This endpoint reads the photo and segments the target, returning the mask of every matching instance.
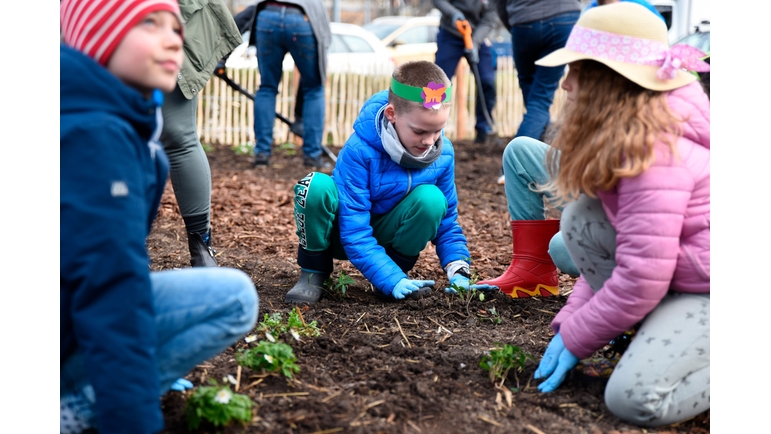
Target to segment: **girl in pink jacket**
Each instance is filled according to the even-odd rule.
[[[545,380],[537,386],[542,392],[554,391],[580,359],[591,356],[616,337],[640,323],[637,334],[613,370],[605,389],[605,401],[610,411],[622,419],[643,426],[660,426],[682,421],[709,409],[710,383],[710,102],[692,71],[707,72],[710,66],[699,59],[704,55],[689,46],[668,47],[666,26],[658,17],[639,4],[622,2],[590,9],[577,22],[565,47],[535,62],[544,66],[569,65],[569,72],[562,85],[568,94],[563,121],[546,159],[552,179],[544,188],[567,203],[561,218],[561,231],[570,255],[581,274],[567,302],[551,324],[556,334],[548,346],[534,377]]]

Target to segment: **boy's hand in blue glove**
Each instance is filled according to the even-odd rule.
[[[445,293],[450,293],[454,294],[457,293],[453,286],[457,286],[466,290],[473,289],[484,291],[497,290],[499,287],[487,284],[481,285],[470,285],[470,281],[468,277],[464,276],[461,274],[455,274],[450,280],[450,287],[445,289]]]
[[[432,280],[419,280],[401,279],[396,285],[392,291],[393,297],[397,299],[403,299],[404,297],[417,290],[424,287],[433,286],[435,282]]]
[[[193,383],[183,378],[178,378],[170,387],[171,390],[179,391],[183,391],[187,389],[191,389],[194,387]]]
[[[570,370],[578,363],[579,359],[570,352],[565,346],[561,336],[558,332],[548,345],[543,357],[537,369],[534,374],[535,379],[549,378],[547,380],[538,385],[538,390],[545,393],[554,391],[563,381]]]

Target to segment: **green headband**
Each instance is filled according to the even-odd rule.
[[[399,82],[392,77],[390,90],[396,95],[410,101],[421,102],[425,108],[431,108],[438,109],[441,104],[445,102],[449,102],[451,95],[452,87],[447,87],[443,84],[439,84],[432,81],[428,83],[426,87],[417,87],[404,84]]]

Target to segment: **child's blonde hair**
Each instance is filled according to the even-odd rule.
[[[432,62],[426,61],[410,61],[397,66],[393,73],[392,78],[405,85],[416,87],[424,87],[430,82],[441,83],[449,88],[451,85],[451,81],[441,68]],[[405,99],[395,94],[393,90],[389,89],[388,100],[394,107],[395,111],[400,114],[409,112],[415,108],[419,107],[424,108],[422,103]],[[442,103],[442,106],[450,105],[451,98],[449,98]]]
[[[676,138],[682,134],[680,125],[681,119],[677,118],[669,108],[666,101],[666,93],[646,89],[624,77],[605,65],[591,60],[582,60],[578,72],[578,88],[576,100],[566,107],[558,126],[558,131],[547,154],[547,164],[551,181],[542,188],[550,191],[563,203],[575,200],[581,192],[595,198],[597,191],[613,189],[619,179],[635,177],[647,169],[655,159],[655,143],[660,140],[667,144],[673,157],[678,157],[675,145]]]

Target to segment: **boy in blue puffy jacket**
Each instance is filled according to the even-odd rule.
[[[249,275],[231,268],[210,267],[150,272],[146,241],[161,200],[169,170],[168,158],[158,140],[162,127],[161,105],[164,93],[174,89],[183,57],[183,24],[177,0],[63,0],[60,5],[62,44],[60,48],[60,433],[98,432],[107,433],[149,433],[161,431],[164,421],[159,397],[173,387],[193,385],[181,378],[201,362],[216,355],[252,329],[257,319],[258,297]]]
[[[316,303],[323,294],[323,284],[333,270],[333,259],[348,259],[382,294],[398,299],[429,294],[435,281],[411,280],[406,273],[414,267],[421,252],[429,241],[435,244],[437,254],[451,284],[468,289],[470,285],[469,253],[465,237],[457,220],[457,195],[454,180],[454,151],[451,143],[442,133],[448,121],[452,91],[450,78],[433,62],[415,61],[398,65],[393,74],[390,89],[379,92],[366,101],[353,127],[354,132],[342,149],[331,177],[319,172],[311,172],[295,185],[295,218],[299,240],[298,257],[301,272],[297,284],[285,295],[288,303]],[[484,285],[473,288],[488,290],[496,287]]]

